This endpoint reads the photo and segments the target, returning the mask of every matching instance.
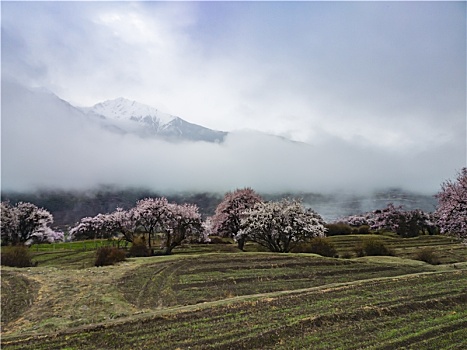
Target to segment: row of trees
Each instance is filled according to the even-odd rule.
[[[147,243],[150,249],[153,245],[152,242],[156,233],[162,235],[162,246],[165,254],[170,254],[174,248],[186,240],[204,241],[205,239],[201,216],[196,205],[188,204],[181,204],[169,203],[167,199],[163,197],[161,198],[148,198],[140,200],[136,203],[136,206],[128,210],[124,210],[120,208],[109,214],[99,214],[94,217],[85,217],[74,227],[69,231],[73,236],[81,238],[102,238],[119,237],[124,239],[125,241],[134,243],[138,239],[145,238],[141,241],[145,242],[147,236]]]
[[[342,219],[339,221],[353,227],[369,226],[369,229],[378,231],[383,230],[394,232],[403,237],[414,237],[423,234],[437,234],[439,231],[434,214],[424,212],[418,209],[406,211],[403,210],[402,206],[395,206],[394,204],[390,203],[386,208],[358,215],[353,215]]]
[[[202,242],[209,240],[209,235],[233,238],[242,250],[247,240],[256,242],[272,251],[279,252],[288,252],[295,244],[316,236],[323,236],[325,232],[324,222],[321,217],[310,209],[305,209],[298,201],[283,200],[279,202],[264,202],[259,195],[249,188],[227,193],[222,201],[218,206],[215,215],[202,222],[197,206],[189,204],[180,205],[168,202],[166,198],[148,198],[138,201],[135,207],[128,210],[118,209],[112,213],[83,218],[70,232],[74,237],[83,238],[108,238],[118,236],[131,243],[141,242],[141,237],[145,237],[144,241],[151,250],[156,233],[162,237],[161,243],[165,254],[170,254],[172,250],[186,240]]]
[[[351,226],[358,226],[367,225],[373,230],[386,230],[394,232],[403,237],[410,237],[422,234],[436,234],[441,233],[456,236],[461,239],[467,239],[467,168],[464,168],[458,173],[456,181],[448,180],[441,185],[441,189],[436,196],[438,200],[438,205],[435,213],[427,213],[418,209],[409,211],[404,211],[401,206],[395,206],[391,203],[384,209],[378,210],[363,214],[350,216],[341,220]]]
[[[449,180],[445,182],[441,185],[441,189],[436,196],[438,200],[438,205],[434,213],[426,213],[418,209],[409,211],[404,211],[401,206],[397,207],[392,204],[390,204],[384,209],[360,215],[349,216],[341,221],[353,226],[367,225],[373,230],[386,230],[394,232],[403,237],[411,237],[420,234],[434,234],[441,233],[456,236],[462,239],[467,239],[467,168],[463,168],[459,173],[455,181]]]
[[[260,196],[250,188],[227,193],[217,208],[212,220],[212,233],[217,235],[235,238],[242,250],[245,240],[252,240],[274,251],[289,251],[290,245],[295,242],[302,241],[314,236],[321,236],[325,233],[324,222],[320,216],[312,211],[304,209],[298,202],[284,200],[280,202],[263,202]],[[374,230],[386,230],[394,232],[403,237],[411,237],[423,234],[450,234],[462,239],[467,239],[467,168],[463,168],[459,173],[455,181],[449,180],[443,183],[440,191],[436,196],[439,202],[435,213],[427,213],[418,209],[406,211],[400,206],[389,204],[386,208],[359,215],[349,216],[342,220],[351,226],[359,227],[365,225]]]
[[[311,209],[307,209],[298,201],[285,199],[278,202],[265,202],[252,188],[244,188],[226,194],[218,206],[214,215],[203,222],[197,206],[190,204],[181,204],[169,203],[166,198],[148,198],[138,201],[135,207],[128,210],[118,209],[112,213],[83,218],[79,223],[70,230],[70,235],[79,239],[119,237],[129,242],[135,242],[136,238],[147,237],[147,245],[152,248],[152,241],[157,233],[162,236],[162,247],[167,254],[184,241],[207,241],[210,235],[233,238],[242,250],[246,241],[253,241],[273,251],[280,252],[289,252],[295,244],[319,236],[324,236],[326,232],[324,220]],[[425,213],[419,210],[405,211],[391,204],[387,208],[344,219],[351,226],[369,225],[372,230],[390,230],[404,237],[426,234],[440,233],[455,235],[461,238],[467,238],[467,167],[459,173],[456,181],[448,181],[442,184],[441,191],[436,195],[440,203],[435,213]],[[1,234],[2,244],[19,244],[63,240],[63,233],[53,231],[50,226],[53,222],[53,217],[49,212],[30,203],[19,202],[15,207],[6,202],[1,202]]]

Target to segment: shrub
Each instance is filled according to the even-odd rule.
[[[133,257],[147,257],[151,255],[151,251],[148,248],[144,243],[133,243],[129,251],[129,255]]]
[[[294,248],[292,252],[301,253],[312,253],[327,257],[337,257],[337,252],[333,244],[326,238],[319,237],[315,237],[310,241],[299,245]]]
[[[144,236],[135,237],[133,241],[129,251],[129,255],[133,257],[147,257],[151,255],[151,251],[150,250],[147,246],[146,244],[146,240]]]
[[[415,259],[418,260],[423,261],[429,264],[436,265],[440,264],[440,260],[439,259],[431,248],[423,248],[416,253],[416,255]]]
[[[29,250],[26,246],[10,246],[2,247],[1,256],[1,265],[13,267],[26,267],[37,266],[37,262],[35,265],[32,261],[31,256]]]
[[[361,234],[369,234],[370,232],[370,227],[367,225],[363,225],[358,228],[358,233]]]
[[[362,243],[357,245],[354,250],[358,257],[367,256],[393,256],[394,252],[385,245],[381,240],[373,238],[369,238],[362,241]]]
[[[349,225],[342,222],[338,222],[338,223],[331,224],[327,224],[326,227],[328,230],[326,233],[327,236],[344,235],[349,235],[353,233],[352,231],[352,227]]]
[[[356,235],[357,234],[369,234],[371,233],[370,228],[368,225],[363,225],[361,226],[355,227],[351,227],[352,230],[351,233]]]
[[[126,260],[125,253],[124,251],[113,247],[102,247],[98,249],[96,253],[95,266],[103,266],[112,265],[118,262]]]

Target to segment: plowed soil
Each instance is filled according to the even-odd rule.
[[[238,254],[210,254],[132,259],[119,265],[101,268],[67,269],[40,267],[26,269],[2,268],[2,349],[311,349],[361,348],[380,349],[406,348],[421,349],[459,349],[467,347],[467,336],[464,331],[467,324],[467,265],[436,267],[426,264],[412,264],[402,259],[393,261],[389,264],[294,254],[242,253]]]

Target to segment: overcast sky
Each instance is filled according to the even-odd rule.
[[[76,106],[90,106],[104,100],[124,97],[144,103],[192,122],[214,129],[228,131],[251,129],[283,136],[316,146],[327,160],[333,157],[345,158],[349,165],[359,160],[358,168],[345,170],[357,178],[369,153],[376,161],[371,165],[386,164],[388,168],[399,168],[388,185],[396,185],[396,177],[412,179],[408,186],[417,183],[415,173],[420,172],[420,189],[436,191],[435,185],[456,174],[466,163],[466,2],[119,2],[2,2],[2,80],[14,79],[28,86],[43,86]],[[224,187],[250,184],[245,182],[228,182]],[[2,153],[15,154],[13,149],[3,149]],[[3,171],[9,163],[2,162]]]

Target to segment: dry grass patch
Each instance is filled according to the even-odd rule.
[[[25,333],[39,333],[63,330],[74,327],[100,322],[128,316],[141,311],[127,303],[116,287],[115,281],[121,278],[130,271],[141,264],[141,262],[133,261],[122,263],[118,266],[97,267],[75,270],[67,270],[50,267],[38,267],[7,272],[15,275],[17,279],[32,281],[37,288],[37,296],[32,304],[23,310],[20,318],[16,319],[2,327],[2,336]],[[2,279],[2,301],[13,298],[14,291],[4,290],[3,278]],[[2,271],[3,277],[6,271]],[[4,312],[2,307],[2,318]]]

